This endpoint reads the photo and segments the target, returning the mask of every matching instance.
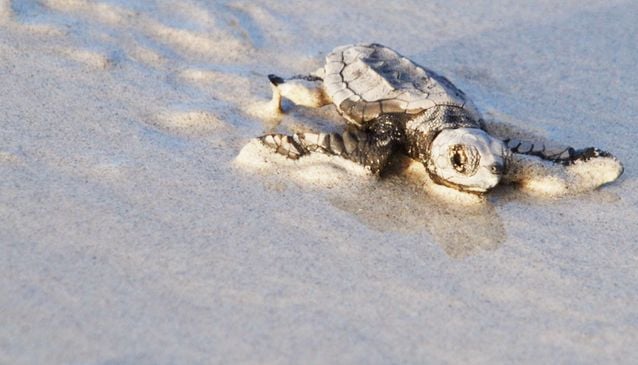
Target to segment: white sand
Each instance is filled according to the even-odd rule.
[[[0,0],[0,364],[121,364],[288,363],[293,364],[488,363],[638,363],[638,188],[636,146],[638,99],[638,4],[634,1],[491,2],[353,1],[164,1]],[[579,147],[592,145],[615,152],[626,168],[619,181],[594,191],[560,199],[539,198],[506,186],[495,190],[483,205],[444,204],[403,171],[379,180],[332,170],[322,182],[293,180],[294,169],[277,169],[261,174],[237,168],[233,161],[249,138],[269,131],[328,130],[338,128],[333,110],[294,110],[279,123],[256,117],[259,103],[270,97],[267,73],[292,74],[313,71],[332,47],[358,41],[379,41],[444,74],[465,91],[488,117],[532,129],[551,139]]]

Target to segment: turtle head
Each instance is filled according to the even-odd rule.
[[[498,184],[505,170],[507,148],[501,140],[492,137],[482,130],[477,128],[460,128],[456,129],[444,129],[434,139],[430,147],[430,155],[425,164],[429,174],[435,182],[461,190],[477,193],[485,192]]]

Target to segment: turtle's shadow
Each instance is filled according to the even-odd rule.
[[[336,193],[328,198],[332,205],[351,214],[368,227],[377,231],[386,232],[418,233],[424,231],[428,232],[436,243],[452,258],[462,258],[483,250],[493,250],[501,246],[507,237],[503,222],[493,205],[488,201],[472,204],[451,204],[431,196],[423,191],[423,187],[414,182],[406,182],[404,172],[409,164],[409,159],[399,157],[394,160],[382,177],[377,183],[362,186],[359,195],[364,199],[348,198]]]

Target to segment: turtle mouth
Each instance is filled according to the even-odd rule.
[[[500,180],[502,175],[498,175],[496,182],[492,185],[488,187],[484,187],[465,185],[460,184],[449,181],[444,179],[429,169],[426,164],[426,170],[432,181],[437,184],[445,186],[452,189],[481,196],[485,195],[488,191],[492,189],[497,185]]]

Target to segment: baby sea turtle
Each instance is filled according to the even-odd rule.
[[[382,171],[393,153],[403,153],[423,163],[433,182],[467,192],[483,193],[497,185],[508,168],[512,154],[530,155],[559,164],[568,165],[598,157],[613,157],[608,153],[592,147],[578,150],[570,147],[551,149],[540,143],[529,143],[511,139],[499,139],[487,133],[481,114],[465,94],[446,78],[402,56],[393,50],[378,43],[340,46],[327,55],[325,66],[308,76],[299,75],[286,79],[273,75],[268,75],[274,91],[273,98],[280,109],[282,96],[298,105],[318,107],[333,103],[348,125],[344,133],[297,133],[293,135],[271,134],[260,137],[260,142],[291,159],[297,159],[315,153],[334,155],[363,165],[375,173]]]

